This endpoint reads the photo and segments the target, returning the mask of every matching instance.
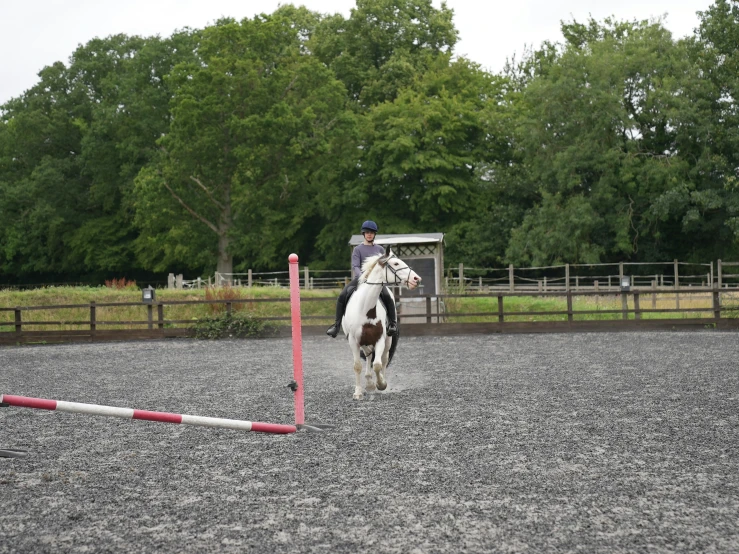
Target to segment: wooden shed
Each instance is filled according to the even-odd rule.
[[[400,295],[403,299],[421,295],[435,295],[440,293],[443,281],[443,243],[444,233],[421,233],[419,234],[378,234],[374,242],[385,247],[391,246],[396,255],[405,261],[422,279],[421,285],[415,290],[401,289]],[[352,235],[349,245],[353,248],[363,242],[363,235]]]

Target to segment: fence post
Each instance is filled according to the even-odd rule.
[[[169,273],[168,276],[168,289],[172,291],[175,287],[175,276],[173,273]]]
[[[515,288],[514,275],[514,269],[513,264],[509,264],[509,288],[510,292],[514,292]]]
[[[158,320],[158,328],[163,331],[164,325],[164,306],[161,302],[157,304]]]
[[[653,291],[651,296],[652,300],[652,309],[656,309],[656,294],[657,282],[658,282],[656,279],[652,281],[652,289]]]
[[[232,302],[228,301],[230,302],[226,302],[226,311],[228,316],[230,317],[232,313]]]
[[[90,330],[92,335],[94,336],[96,329],[96,306],[94,301],[90,301]]]
[[[713,298],[713,305],[714,317],[718,325],[718,321],[721,317],[720,293],[718,289],[714,289],[712,294]]]
[[[459,280],[459,284],[460,292],[464,291],[464,268],[463,263],[459,263],[458,270]]]
[[[640,296],[639,292],[634,292],[634,302],[635,320],[640,320],[641,318],[640,303]]]
[[[432,322],[431,319],[432,319],[431,314],[431,297],[427,295],[425,305],[426,303],[426,323],[430,324]]]
[[[714,277],[714,272],[713,261],[711,261],[710,264],[710,286],[713,287]]]
[[[626,291],[621,293],[622,305],[622,319],[626,320],[627,318],[628,320],[628,304],[627,295]]]
[[[567,300],[567,314],[568,322],[572,322],[573,320],[573,304],[572,293],[569,289],[566,294]]]
[[[177,290],[182,290],[183,288],[183,274],[178,274],[176,277],[176,282],[175,286]]]
[[[152,304],[147,304],[147,311],[148,329],[153,329],[153,308]]]
[[[677,289],[679,288],[679,278],[678,261],[676,258],[674,261],[674,288]]]
[[[717,270],[718,288],[720,289],[722,286],[722,261],[720,258],[717,262]]]
[[[579,276],[575,276],[575,290],[578,291],[579,291]]]
[[[619,281],[618,286],[620,287],[623,282],[624,272],[624,264],[623,262],[619,262]]]
[[[503,323],[504,321],[504,305],[503,296],[499,294],[497,297],[498,303],[498,319],[499,323]]]
[[[611,288],[611,277],[609,274],[608,279],[608,290],[612,289]]]
[[[544,276],[543,281],[543,286],[544,292],[547,292],[547,278],[548,277]]]
[[[596,280],[594,282],[594,289],[596,292],[599,291],[599,282],[600,281]]]
[[[16,307],[14,311],[15,317],[15,332],[19,335],[22,331],[22,326],[21,309],[20,307]]]
[[[482,277],[480,276],[478,279],[478,288],[480,293],[484,292],[483,291]]]
[[[570,290],[570,264],[566,262],[565,267],[565,291],[569,292]]]

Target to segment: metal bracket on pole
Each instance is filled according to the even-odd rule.
[[[293,380],[287,386],[287,388],[291,389],[294,393],[295,392],[298,390],[298,386],[297,382]]]
[[[299,424],[295,426],[300,430],[310,432],[324,432],[322,431],[333,429],[336,425],[328,424]]]

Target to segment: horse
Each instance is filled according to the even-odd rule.
[[[342,322],[342,329],[347,337],[354,358],[355,388],[353,396],[354,400],[362,400],[365,391],[384,390],[388,387],[385,377],[385,370],[389,362],[391,347],[391,343],[386,333],[387,324],[386,311],[380,300],[380,293],[384,285],[398,283],[412,290],[417,287],[422,278],[389,249],[385,255],[380,254],[367,258],[364,262],[356,290],[349,299]],[[366,384],[362,387],[361,376],[362,370],[361,353],[367,359],[365,372]],[[376,377],[376,385],[373,378],[371,367]]]

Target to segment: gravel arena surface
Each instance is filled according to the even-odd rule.
[[[399,552],[739,552],[739,334],[709,332],[612,333],[403,338],[388,373],[389,390],[354,402],[351,354],[345,339],[304,338],[306,423],[335,423],[331,431],[282,436],[17,408],[0,408],[0,448],[29,450],[27,458],[0,458],[0,552]],[[293,422],[291,340],[279,339],[208,342],[183,340],[0,348],[0,392],[77,402],[276,423]]]

